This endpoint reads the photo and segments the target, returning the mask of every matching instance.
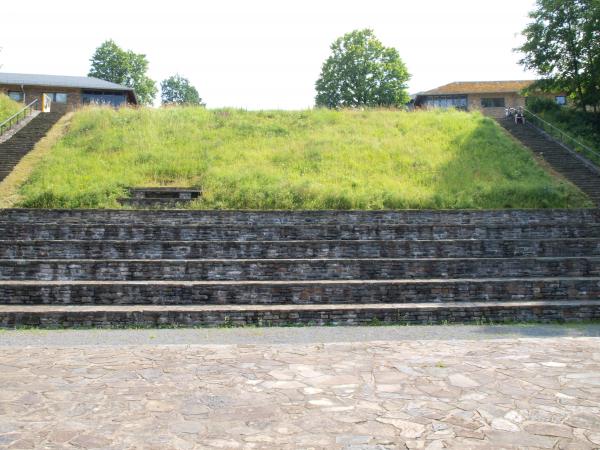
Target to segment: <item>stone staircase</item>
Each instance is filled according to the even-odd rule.
[[[578,187],[593,200],[596,205],[600,205],[600,169],[596,168],[593,164],[582,157],[569,151],[556,142],[550,139],[529,124],[523,125],[514,124],[514,120],[502,118],[497,121],[524,145],[541,157],[554,169]]]
[[[45,136],[50,129],[60,118],[63,114],[59,112],[52,112],[50,113],[42,113],[33,118],[25,127],[21,129],[5,142],[0,143],[0,182],[4,179],[27,153],[33,149],[37,142]]]
[[[531,320],[584,320],[600,318],[600,210],[415,211],[385,211],[256,212],[165,210],[44,210],[0,209],[0,326],[76,327],[81,326],[212,326],[245,325],[423,323]]]

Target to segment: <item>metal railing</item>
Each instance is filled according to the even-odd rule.
[[[581,154],[592,160],[595,164],[600,165],[600,151],[594,149],[582,143],[555,126],[525,108],[524,110],[526,117],[529,121],[552,137]]]
[[[24,119],[32,113],[35,105],[38,103],[38,99],[36,99],[30,103],[23,108],[19,111],[1,123],[0,124],[0,136]]]

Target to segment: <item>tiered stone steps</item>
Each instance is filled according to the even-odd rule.
[[[27,153],[32,150],[38,141],[43,138],[52,127],[61,117],[63,113],[55,112],[49,113],[40,113],[34,118],[23,128],[6,141],[0,144],[0,182],[4,179]]]
[[[546,161],[550,166],[574,184],[585,193],[594,201],[596,205],[600,205],[600,169],[595,168],[594,164],[577,155],[577,156],[560,145],[542,134],[534,127],[529,124],[524,125],[520,124],[515,124],[514,120],[506,119],[499,119],[499,123],[524,145]]]
[[[321,324],[422,323],[524,320],[584,320],[600,318],[600,210],[418,211],[359,212],[353,211],[288,212],[81,210],[12,210],[0,211],[0,326],[155,326],[159,325],[194,326]]]

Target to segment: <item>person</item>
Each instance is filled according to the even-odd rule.
[[[521,107],[517,108],[515,116],[514,115],[515,124],[519,124],[519,123],[523,125],[525,124],[525,119],[523,109],[524,108]]]

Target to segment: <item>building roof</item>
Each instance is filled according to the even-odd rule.
[[[518,92],[530,86],[535,80],[511,80],[509,81],[481,81],[455,82],[444,85],[431,90],[419,93],[418,96],[429,95],[447,95],[464,94],[487,93],[499,93]]]
[[[134,91],[129,87],[92,77],[51,75],[37,74],[5,73],[0,73],[0,84],[59,87],[64,87],[88,89],[110,90],[123,91]]]

